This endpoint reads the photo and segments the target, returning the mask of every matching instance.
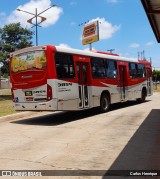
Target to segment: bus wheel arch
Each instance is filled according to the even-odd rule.
[[[139,98],[138,97],[137,102],[141,103],[145,102],[147,95],[147,91],[146,87],[143,87],[141,93],[141,98]]]
[[[100,98],[100,111],[104,113],[108,111],[110,107],[111,99],[109,91],[103,91]]]

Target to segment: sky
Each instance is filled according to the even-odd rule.
[[[38,45],[44,45],[49,44],[84,50],[88,50],[90,45],[82,45],[82,29],[84,25],[88,22],[95,20],[99,20],[100,40],[92,44],[92,48],[96,50],[105,51],[111,49],[115,49],[114,53],[124,56],[134,58],[138,58],[138,52],[140,55],[143,50],[146,59],[152,59],[152,66],[158,70],[160,67],[160,44],[158,44],[148,20],[140,0],[70,0],[6,0],[1,2],[0,11],[0,28],[7,24],[12,23],[20,22],[23,27],[31,30],[35,33],[35,28],[26,21],[34,16],[21,11],[17,11],[16,9],[20,9],[34,14],[37,7],[37,12],[40,13],[54,4],[57,6],[52,7],[45,12],[40,15],[48,19],[41,23],[41,27],[38,27]],[[33,45],[37,45],[36,44],[35,34],[33,37]]]

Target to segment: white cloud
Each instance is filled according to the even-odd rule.
[[[101,18],[97,17],[99,18],[93,19],[90,21],[89,22],[89,23],[97,20],[99,21],[99,32],[100,40],[103,40],[111,38],[114,33],[120,29],[121,25],[113,25],[109,22],[104,19],[106,18]]]
[[[89,47],[82,50],[86,51],[90,51]]]
[[[76,26],[76,23],[75,22],[71,22],[70,25],[72,26]]]
[[[68,44],[62,43],[58,46],[66,48],[71,48]]]
[[[35,10],[37,7],[37,13],[39,13],[50,7],[52,4],[51,5],[51,0],[30,0],[29,2],[23,5],[18,6],[17,9],[19,9],[27,11],[31,13],[35,14]],[[33,26],[26,21],[34,16],[21,11],[14,10],[10,15],[11,16],[6,17],[6,22],[5,24],[11,23],[20,22],[23,27],[29,27]],[[56,23],[63,11],[62,8],[58,7],[53,7],[40,15],[46,18],[47,18],[40,26],[47,27]],[[38,22],[42,21],[41,20],[41,18],[38,18]],[[35,21],[32,22],[35,23]]]
[[[107,3],[118,3],[118,0],[107,0]]]
[[[90,50],[89,46],[88,48],[82,49],[85,51],[90,51]],[[95,48],[93,46],[91,50],[95,50]]]
[[[140,45],[136,43],[132,43],[130,46],[130,48],[139,48],[140,46]]]
[[[6,19],[6,14],[4,12],[0,12],[0,26],[1,28],[4,24]]]
[[[147,41],[146,46],[151,46],[155,43],[152,41],[148,42]]]

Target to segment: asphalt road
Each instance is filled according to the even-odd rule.
[[[62,173],[67,170],[73,170],[78,172],[80,170],[88,170],[94,175],[97,170],[101,170],[102,174],[105,174],[107,170],[123,170],[127,171],[138,170],[160,170],[160,93],[154,93],[154,95],[148,98],[146,102],[138,105],[135,101],[120,104],[112,105],[111,109],[108,113],[100,114],[97,109],[75,112],[60,112],[46,113],[48,112],[35,113],[31,116],[12,120],[0,120],[0,170],[51,170],[53,171],[60,170],[63,176],[67,174]],[[105,177],[99,176],[91,177],[87,176],[82,178],[105,178]],[[124,178],[122,177],[107,177],[107,178]],[[81,178],[77,176],[78,177],[72,176],[72,178]],[[46,179],[50,177],[42,177]]]

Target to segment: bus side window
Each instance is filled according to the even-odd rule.
[[[57,52],[55,55],[55,60],[56,68],[57,76],[59,79],[64,78],[73,78],[75,77],[74,66],[73,58],[71,54],[59,53]]]
[[[107,78],[117,78],[117,68],[116,61],[112,60],[107,60],[105,61],[106,67],[106,74]]]
[[[141,78],[145,78],[146,76],[146,72],[145,65],[143,64],[138,64],[138,77]]]
[[[137,78],[137,64],[135,63],[129,63],[129,66],[130,78]]]
[[[94,57],[96,58],[91,58],[91,62],[92,72],[92,77],[95,78],[105,78],[106,77],[105,70],[104,59],[98,58]]]

